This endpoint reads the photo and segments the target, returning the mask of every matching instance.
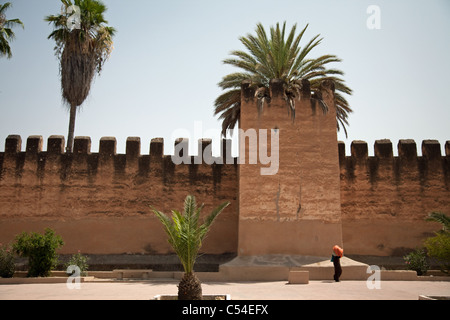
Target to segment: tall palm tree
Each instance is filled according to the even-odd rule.
[[[54,26],[54,30],[47,39],[52,39],[56,42],[55,53],[60,62],[60,68],[62,97],[70,109],[70,118],[66,152],[72,152],[73,146],[76,112],[89,94],[93,78],[96,73],[100,73],[113,48],[112,39],[115,33],[115,29],[106,25],[108,23],[103,16],[107,9],[100,0],[61,0],[63,4],[62,14],[46,16],[45,20]]]
[[[23,29],[24,25],[21,20],[17,19],[13,19],[7,20],[5,13],[7,9],[11,7],[11,3],[9,2],[4,4],[0,4],[0,57],[5,56],[9,59],[12,58],[12,52],[8,42],[12,41],[16,36],[12,30],[13,26],[21,25]]]
[[[196,200],[194,196],[188,195],[185,200],[183,214],[176,210],[172,210],[172,218],[159,211],[152,209],[163,225],[168,236],[168,240],[174,250],[178,256],[183,266],[185,273],[178,287],[178,300],[202,300],[202,292],[201,283],[195,275],[193,268],[203,241],[212,224],[217,217],[229,204],[229,202],[224,202],[212,211],[206,218],[203,224],[199,226],[199,219],[203,204],[197,208]]]
[[[223,63],[243,69],[242,71],[226,75],[218,85],[226,91],[215,100],[215,113],[222,121],[222,134],[225,135],[228,129],[233,129],[239,120],[241,103],[240,93],[242,80],[250,80],[256,91],[259,108],[263,106],[264,101],[268,98],[268,91],[270,80],[275,79],[283,79],[285,91],[285,99],[291,116],[295,118],[295,100],[300,98],[300,92],[307,79],[310,83],[310,89],[313,93],[313,97],[322,107],[325,113],[328,107],[321,97],[319,90],[321,81],[328,79],[334,81],[336,90],[335,97],[337,116],[337,126],[338,130],[342,127],[347,135],[346,129],[348,115],[352,110],[342,93],[351,95],[352,91],[339,76],[343,75],[343,71],[325,68],[330,63],[342,61],[334,55],[326,55],[316,58],[308,58],[309,52],[320,44],[323,38],[316,34],[305,46],[301,48],[300,43],[308,25],[296,36],[297,25],[293,26],[288,35],[286,31],[286,21],[282,27],[278,24],[270,29],[270,35],[267,34],[262,24],[257,24],[255,36],[250,34],[239,39],[248,51],[231,51],[232,58],[225,59]]]

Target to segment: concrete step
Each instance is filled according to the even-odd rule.
[[[333,264],[330,260],[331,257],[309,256],[277,255],[267,255],[265,256],[240,256],[227,263],[220,266],[219,271],[231,281],[281,281],[288,280],[290,271],[309,271],[309,280],[333,280],[334,270]],[[346,280],[365,280],[371,275],[367,273],[368,265],[344,257],[340,260],[343,271],[341,279]]]
[[[332,262],[331,263],[331,257],[327,259],[306,265],[294,267],[290,270],[295,271],[309,271],[309,280],[333,280],[334,270],[334,266]],[[342,274],[340,279],[345,280],[367,280],[371,273],[367,273],[368,265],[348,258],[344,256],[341,260]]]

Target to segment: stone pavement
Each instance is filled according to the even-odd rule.
[[[328,280],[312,281],[305,285],[289,285],[286,281],[264,282],[209,282],[203,283],[203,294],[230,294],[232,300],[418,300],[419,295],[450,296],[450,282],[440,281],[381,281],[381,289],[368,289],[365,281],[342,281],[338,283]],[[178,281],[174,280],[155,280],[139,281],[94,282],[85,282],[80,284],[80,289],[68,289],[65,283],[47,284],[0,285],[0,300],[148,300],[159,294],[176,294]]]

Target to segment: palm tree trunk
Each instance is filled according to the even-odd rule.
[[[75,105],[71,105],[70,110],[70,116],[69,125],[68,138],[66,150],[67,153],[72,153],[73,151],[74,135],[75,123],[77,106]]]
[[[189,272],[184,274],[184,275],[178,286],[178,300],[201,300],[203,299],[201,282],[199,280],[193,272]]]

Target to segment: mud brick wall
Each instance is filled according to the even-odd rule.
[[[436,140],[425,140],[419,147],[414,140],[402,140],[397,144],[398,156],[393,157],[393,146],[390,140],[375,141],[374,156],[368,156],[368,144],[363,141],[352,141],[350,155],[345,155],[345,143],[337,141],[333,83],[323,82],[319,93],[330,108],[325,115],[311,96],[309,82],[303,80],[301,96],[296,101],[296,117],[290,117],[282,84],[279,80],[273,80],[266,94],[264,107],[259,109],[255,88],[248,82],[242,83],[240,127],[241,131],[267,129],[266,140],[256,135],[256,148],[250,148],[250,136],[240,135],[240,159],[234,159],[224,150],[222,156],[209,161],[195,161],[195,157],[184,154],[182,146],[188,141],[180,139],[175,142],[175,152],[181,150],[182,160],[191,159],[190,163],[175,164],[171,157],[163,154],[164,140],[157,138],[151,141],[149,154],[141,154],[140,138],[128,137],[125,154],[116,154],[116,138],[106,137],[101,139],[98,153],[91,153],[91,138],[76,137],[73,154],[64,153],[64,137],[49,136],[47,150],[43,150],[42,136],[30,136],[23,151],[21,136],[11,135],[6,140],[4,152],[0,152],[0,243],[8,243],[21,231],[42,231],[49,226],[64,237],[65,243],[62,253],[119,254],[123,253],[164,254],[171,252],[165,233],[148,205],[168,213],[173,209],[181,210],[187,193],[195,195],[198,201],[205,203],[205,214],[224,201],[231,201],[231,205],[219,217],[203,247],[203,252],[211,254],[236,253],[240,255],[279,254],[328,255],[333,244],[342,244],[347,255],[372,255],[379,256],[400,255],[423,244],[423,240],[440,229],[440,224],[424,221],[429,212],[438,211],[450,215],[450,140],[445,143],[445,155],[441,155],[441,145]],[[279,152],[279,162],[276,174],[262,175],[261,171],[270,165],[259,160],[261,147],[268,157],[273,152]],[[209,153],[211,140],[201,140],[198,145],[200,153]],[[278,135],[278,145],[272,145],[272,134]],[[259,161],[250,164],[250,158],[256,156]],[[230,144],[225,139],[222,146]],[[418,156],[418,146],[422,155]]]
[[[7,243],[13,240],[15,235],[23,231],[43,232],[44,228],[51,227],[64,238],[65,244],[60,253],[73,253],[80,249],[83,253],[100,254],[120,254],[125,253],[164,254],[172,252],[161,225],[150,209],[150,205],[168,214],[173,209],[182,210],[185,196],[193,193],[199,203],[205,203],[204,214],[208,213],[216,206],[225,201],[231,201],[231,205],[220,215],[203,248],[204,253],[217,254],[236,252],[237,244],[237,167],[234,159],[232,164],[185,164],[175,165],[170,156],[163,155],[163,139],[152,139],[149,153],[142,156],[140,139],[134,136],[127,139],[126,154],[116,154],[116,138],[106,137],[101,139],[98,153],[90,153],[91,139],[87,137],[76,137],[73,154],[64,153],[64,137],[50,136],[46,152],[42,150],[43,140],[41,136],[29,136],[23,152],[21,137],[12,135],[6,139],[5,152],[0,154],[0,242]],[[202,152],[211,141],[200,141],[199,147]]]
[[[347,254],[374,255],[382,256],[391,255],[402,255],[413,248],[423,246],[423,240],[432,235],[440,228],[439,224],[424,221],[428,214],[437,210],[450,216],[450,140],[445,143],[445,155],[441,155],[441,146],[437,140],[424,140],[421,145],[422,156],[418,156],[416,142],[412,140],[400,140],[398,144],[398,156],[393,157],[393,147],[390,140],[379,140],[374,143],[374,156],[368,157],[368,144],[363,141],[353,141],[351,145],[351,155],[345,155],[345,146],[343,142],[339,142],[339,150],[341,181],[341,205],[343,225],[343,239]]]

